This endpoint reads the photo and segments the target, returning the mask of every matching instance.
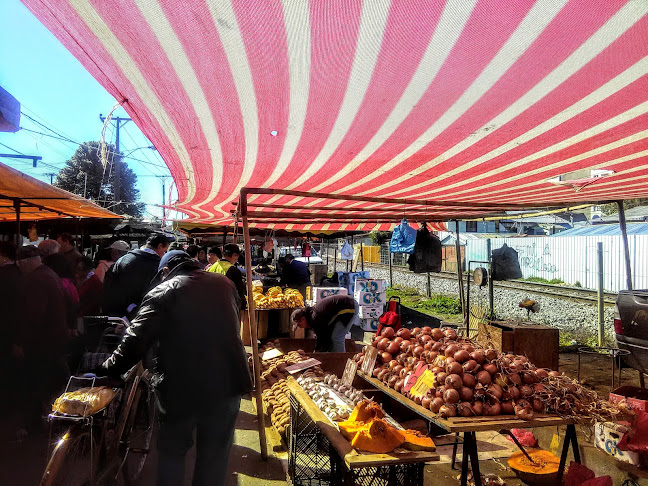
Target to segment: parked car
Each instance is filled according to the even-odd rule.
[[[648,372],[648,290],[621,290],[618,294],[615,309],[614,324],[617,346],[621,349],[628,350],[630,354],[624,357],[625,363],[629,366],[644,373]]]

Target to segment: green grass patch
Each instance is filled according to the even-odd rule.
[[[591,347],[593,348],[598,347],[598,336],[589,334],[584,332],[576,332],[560,331],[559,336],[559,347],[571,347],[575,346],[580,347]],[[605,347],[616,347],[616,342],[614,334],[610,332],[606,332],[603,337],[603,341],[602,345]]]
[[[402,305],[419,311],[426,314],[435,316],[445,320],[457,320],[456,317],[462,315],[460,299],[458,298],[441,294],[433,294],[431,298],[427,298],[427,295],[423,295],[416,288],[401,286],[395,286],[387,289],[387,298],[394,296],[400,297]]]
[[[541,277],[530,277],[522,279],[521,280],[529,282],[544,283],[548,284],[561,285],[566,283],[562,280],[557,278],[549,280],[546,279]]]

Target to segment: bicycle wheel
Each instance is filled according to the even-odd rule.
[[[73,426],[59,439],[48,462],[40,483],[41,486],[82,486],[89,485],[91,481],[92,467],[96,468],[97,454],[97,438],[92,436],[90,429],[87,427]]]
[[[147,384],[140,381],[129,415],[127,423],[123,436],[124,437],[123,444],[126,456],[122,468],[123,478],[127,484],[137,481],[141,474],[147,459],[150,450],[155,421],[156,410],[154,397]]]

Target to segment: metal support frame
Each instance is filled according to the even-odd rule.
[[[489,318],[493,320],[495,316],[494,311],[494,291],[492,273],[492,261],[491,242],[489,238],[487,241],[487,258],[489,266],[488,287],[489,304],[490,310]]]
[[[247,213],[247,192],[242,190],[240,198],[240,214],[242,219],[245,250],[246,254],[245,258],[246,278],[248,301],[248,316],[252,349],[254,376],[254,393],[256,404],[260,445],[260,450],[263,460],[267,460],[268,456],[265,429],[265,421],[261,391],[260,362],[257,331],[256,312],[253,296],[252,273],[252,261],[250,251],[251,243]]]
[[[14,206],[16,222],[16,228],[15,243],[17,247],[21,246],[20,218],[21,206],[19,200],[14,200],[13,204]]]
[[[465,320],[466,313],[467,315],[463,280],[463,273],[461,253],[460,237],[459,226],[459,222],[455,219],[455,230],[456,238],[455,245],[457,268],[457,272],[459,293],[463,316]]]
[[[630,258],[629,248],[626,223],[624,206],[623,205],[623,201],[617,201],[620,228],[624,247],[624,251],[626,272],[626,282],[628,290],[633,290],[632,276]]]

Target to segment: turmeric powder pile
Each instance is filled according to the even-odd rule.
[[[417,451],[435,451],[434,442],[428,437],[413,430],[398,430],[383,419],[385,414],[380,405],[370,400],[362,400],[355,408],[348,420],[337,423],[343,436],[349,440],[354,448],[365,451],[377,453],[388,453],[399,447]]]

